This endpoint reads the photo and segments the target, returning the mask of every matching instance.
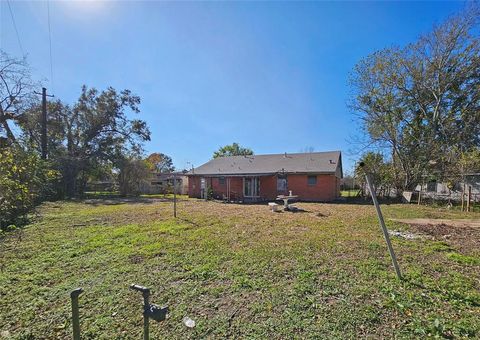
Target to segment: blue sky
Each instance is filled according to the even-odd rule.
[[[33,69],[34,79],[43,80],[50,93],[68,103],[74,103],[83,84],[101,89],[111,86],[120,89],[128,88],[142,98],[140,118],[147,120],[152,132],[152,141],[146,144],[146,152],[162,152],[171,156],[178,168],[198,166],[207,161],[218,147],[233,142],[252,148],[256,154],[267,153],[299,152],[311,146],[316,151],[343,150],[344,169],[350,169],[356,156],[348,138],[360,129],[346,104],[351,94],[348,84],[348,75],[359,60],[376,50],[394,45],[404,45],[463,7],[463,2],[136,2],[50,2],[53,72],[52,78],[50,68],[47,1],[19,2],[10,0],[22,47]],[[22,55],[6,0],[0,3],[0,48],[14,56]]]

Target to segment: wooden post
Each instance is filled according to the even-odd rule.
[[[418,202],[417,202],[419,206],[421,203],[421,195],[423,187],[423,182],[421,185],[420,183],[420,188],[418,196]]]
[[[174,218],[178,217],[177,216],[176,209],[176,189],[177,191],[176,186],[176,174],[174,171],[173,180],[173,185],[174,201]]]
[[[46,88],[42,88],[42,104],[41,135],[41,158],[43,159],[47,159],[47,152],[48,154],[47,147],[48,144],[47,139],[47,106],[46,99],[47,95],[46,93],[47,89]]]
[[[36,94],[42,95],[42,112],[40,121],[41,123],[41,136],[40,140],[41,148],[41,158],[43,159],[47,159],[48,149],[47,151],[48,146],[47,125],[47,102],[46,98],[49,97],[55,97],[52,95],[47,95],[47,90],[46,88],[42,88],[42,93],[39,93],[35,91],[33,92]]]
[[[470,212],[471,210],[471,195],[472,187],[470,186],[468,186],[467,197],[467,212]]]
[[[465,193],[465,183],[463,183],[462,191],[461,200],[461,210],[463,213],[464,209],[464,207],[465,203],[464,205]]]

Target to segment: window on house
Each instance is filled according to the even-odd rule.
[[[435,181],[431,181],[427,183],[427,191],[430,192],[436,192],[437,190],[437,182]]]
[[[308,176],[307,181],[309,186],[312,186],[317,184],[317,176]]]
[[[249,197],[257,197],[259,196],[260,186],[260,182],[258,177],[245,177],[244,180],[244,196]]]
[[[219,185],[225,185],[225,177],[219,177],[218,181],[219,183]]]
[[[279,192],[283,192],[287,191],[287,180],[286,176],[278,176],[277,179],[277,191]]]

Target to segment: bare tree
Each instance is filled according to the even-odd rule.
[[[6,53],[0,50],[0,136],[6,137],[11,142],[15,142],[16,138],[11,126],[16,124],[23,111],[33,98],[33,89],[34,85],[30,75],[30,69],[25,58],[19,59],[11,57]]]

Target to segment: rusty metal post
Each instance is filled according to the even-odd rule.
[[[72,308],[72,319],[73,335],[73,339],[75,340],[79,340],[81,339],[80,334],[79,311],[79,307],[78,303],[79,295],[83,292],[83,288],[77,288],[70,293]]]
[[[378,216],[379,222],[383,232],[384,236],[392,261],[397,277],[401,281],[402,277],[401,273],[390,239],[383,217],[375,192],[369,173],[365,170],[365,176],[367,184],[369,188],[374,205]],[[361,161],[360,165],[363,169],[365,164]]]

